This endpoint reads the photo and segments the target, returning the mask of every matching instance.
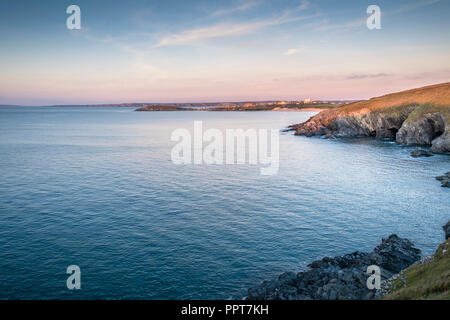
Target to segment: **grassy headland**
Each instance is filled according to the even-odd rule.
[[[294,125],[290,127],[298,135],[312,136],[317,135],[329,137],[373,137],[394,140],[401,144],[432,146],[433,151],[439,153],[450,153],[450,82],[390,94],[362,101],[347,104],[330,110],[326,110],[313,117],[304,123]]]

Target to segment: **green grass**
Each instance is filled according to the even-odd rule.
[[[415,105],[413,104],[401,104],[403,105],[393,106],[388,107],[381,109],[377,109],[371,112],[376,113],[392,116],[390,117],[397,117],[395,118],[403,117],[407,118],[411,113],[411,107]]]
[[[446,118],[446,124],[450,124],[450,104],[449,102],[449,106],[438,106],[431,104],[422,104],[420,105],[411,113],[406,121],[409,122],[413,122],[418,120],[422,118],[426,114],[430,114],[439,112],[440,113]]]
[[[450,240],[441,244],[435,254],[433,259],[422,264],[414,265],[404,271],[400,277],[391,283],[391,293],[382,298],[385,300],[418,300],[422,299],[433,300],[450,300]],[[401,281],[402,278],[407,281]]]

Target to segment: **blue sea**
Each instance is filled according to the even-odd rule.
[[[439,155],[428,158],[413,158],[408,154],[413,148],[367,139],[331,140],[293,136],[291,132],[280,135],[280,166],[277,176],[260,175],[260,165],[174,165],[171,160],[171,150],[175,143],[170,140],[171,133],[178,128],[192,130],[194,121],[201,120],[204,126],[224,130],[228,128],[281,128],[307,120],[314,112],[134,112],[132,108],[88,107],[0,107],[0,299],[224,299],[245,297],[248,288],[287,271],[299,271],[315,259],[357,251],[370,251],[385,237],[393,233],[409,238],[425,255],[432,254],[443,238],[442,225],[449,219],[450,193],[433,178],[450,170],[450,157]],[[68,290],[66,269],[70,264],[81,267],[81,290]]]

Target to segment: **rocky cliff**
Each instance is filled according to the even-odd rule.
[[[435,85],[396,93],[364,101],[360,101],[322,112],[303,123],[290,126],[289,130],[294,130],[296,135],[315,136],[323,136],[327,138],[352,137],[370,137],[393,140],[400,144],[430,146],[432,151],[436,153],[450,153],[450,83]]]

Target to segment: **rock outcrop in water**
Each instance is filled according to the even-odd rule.
[[[368,290],[367,285],[367,280],[369,276],[366,272],[368,266],[375,265],[380,266],[382,279],[388,279],[414,263],[420,259],[420,250],[415,248],[409,240],[401,238],[396,235],[392,235],[382,241],[371,253],[357,252],[332,258],[328,257],[312,262],[309,266],[310,270],[298,273],[290,272],[284,273],[274,280],[265,281],[261,284],[248,290],[247,300],[308,300],[312,299],[331,300],[341,299],[346,300],[359,300],[375,298],[376,290]]]
[[[432,141],[432,145],[431,150],[436,153],[450,153],[450,130],[448,125],[447,124],[446,132]]]
[[[450,172],[448,172],[445,175],[441,176],[437,176],[436,179],[437,180],[441,182],[443,188],[444,187],[450,188]]]
[[[315,136],[323,136],[327,138],[344,137],[373,137],[379,139],[395,140],[398,144],[430,146],[433,153],[450,153],[450,83],[443,84],[411,90],[353,103],[340,107],[322,112],[303,123],[290,126],[289,130],[294,130],[296,135]]]
[[[416,149],[410,152],[411,156],[415,158],[422,157],[428,157],[433,156],[433,153],[429,151],[421,149]]]

